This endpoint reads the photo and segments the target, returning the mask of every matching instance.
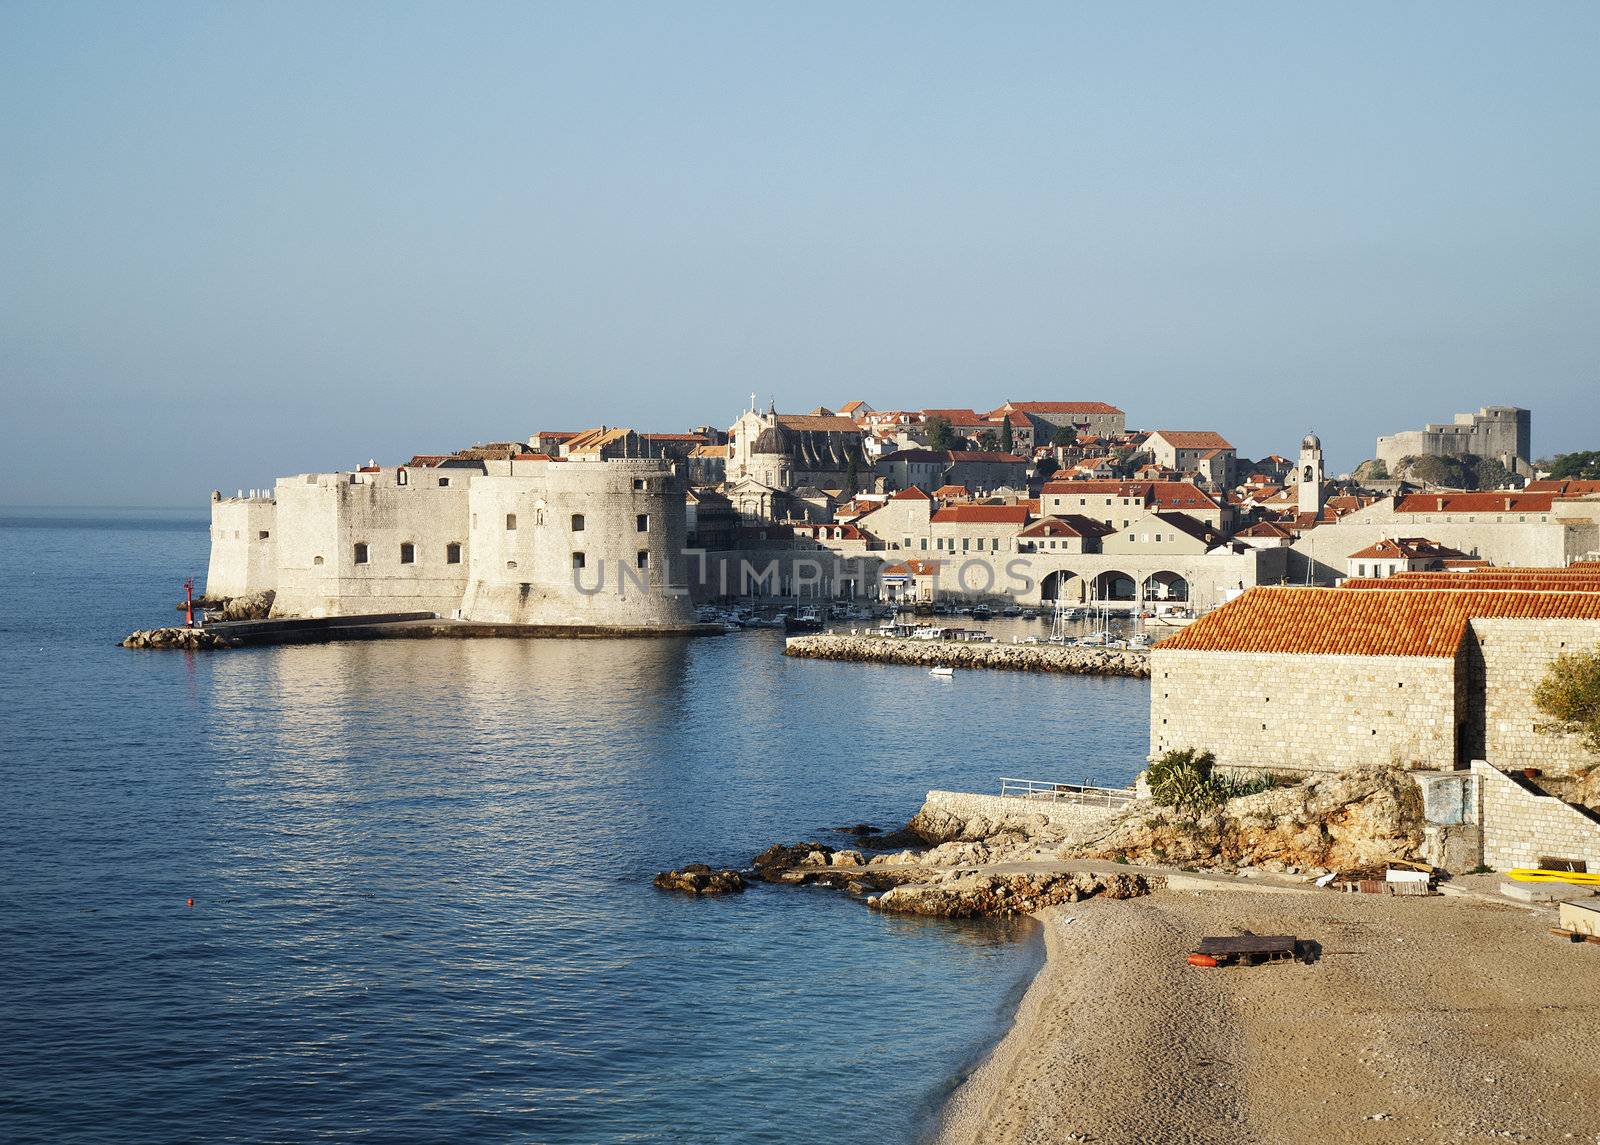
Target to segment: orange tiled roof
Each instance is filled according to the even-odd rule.
[[[1228,441],[1215,431],[1187,431],[1157,430],[1151,436],[1159,436],[1167,443],[1175,448],[1190,449],[1217,449],[1230,450],[1234,448]]]
[[[1516,493],[1487,492],[1481,493],[1413,494],[1402,497],[1393,510],[1397,513],[1455,512],[1549,512],[1556,495],[1551,493]]]
[[[1080,413],[1115,414],[1125,412],[1114,406],[1100,401],[1077,402],[1027,401],[1021,402],[1009,401],[1002,406],[991,412],[991,416],[1011,410],[1024,412],[1045,413]]]
[[[1342,587],[1363,589],[1375,587],[1402,590],[1456,589],[1475,590],[1573,591],[1592,592],[1600,591],[1600,569],[1521,568],[1492,566],[1471,571],[1430,571],[1400,572],[1386,578],[1351,578],[1341,583]]]
[[[934,524],[1004,523],[1018,525],[1024,524],[1028,516],[1028,509],[1021,505],[957,505],[943,508],[934,513],[931,519]]]
[[[1470,620],[1477,617],[1589,619],[1600,620],[1600,593],[1507,591],[1384,591],[1378,588],[1355,592],[1326,588],[1256,587],[1160,643],[1159,650],[1220,651],[1315,655],[1454,657]]]
[[[919,500],[930,501],[934,499],[927,493],[914,485],[893,494],[890,500]]]

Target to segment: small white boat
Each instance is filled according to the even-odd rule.
[[[954,669],[947,666],[935,666],[928,671],[931,676],[943,678],[953,678],[954,674]]]

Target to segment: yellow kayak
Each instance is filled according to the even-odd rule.
[[[1507,872],[1508,877],[1514,880],[1525,882],[1564,882],[1579,886],[1600,888],[1600,873],[1584,873],[1538,869],[1514,869]]]

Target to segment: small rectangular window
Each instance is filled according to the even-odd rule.
[[[641,533],[649,531],[649,514],[638,514],[636,517],[636,531]]]
[[[638,569],[649,569],[649,555],[648,550],[638,550],[636,558],[636,564]]]
[[[447,564],[457,564],[461,563],[461,557],[462,547],[460,543],[453,542],[446,545],[446,560]]]
[[[258,531],[258,540],[267,540],[270,535],[269,531],[265,530]]]
[[[368,544],[359,542],[354,544],[354,563],[359,564],[364,564],[368,563]]]
[[[585,567],[586,560],[584,552],[579,551],[572,554],[572,567],[575,569],[581,569]]]
[[[585,530],[585,519],[583,514],[573,514],[571,517],[571,531],[576,532]]]
[[[515,513],[507,513],[505,519],[505,527],[507,531],[515,531],[517,528],[517,518]]]
[[[400,546],[400,563],[405,564],[410,564],[415,562],[415,548],[413,543],[407,542],[403,542]]]
[[[438,480],[438,486],[442,488],[444,487],[448,487],[450,483],[450,479],[447,477],[440,477]]]
[[[635,478],[633,481],[633,488],[637,491],[643,491],[646,487],[645,479],[641,478]]]

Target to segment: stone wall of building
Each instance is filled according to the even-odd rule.
[[[211,546],[203,594],[212,599],[242,596],[273,589],[276,585],[277,517],[275,501],[263,495],[229,498],[213,495],[211,518]]]
[[[1483,838],[1483,862],[1496,870],[1538,867],[1542,858],[1582,859],[1591,870],[1600,870],[1600,822],[1575,807],[1553,797],[1540,795],[1525,789],[1496,768],[1475,760],[1470,767],[1477,782],[1476,816]]]
[[[474,471],[392,468],[373,472],[310,474],[280,479],[275,487],[278,532],[275,615],[312,617],[426,611],[449,617],[459,605],[468,579],[467,497]],[[450,545],[461,545],[459,560],[452,562]]]
[[[460,607],[465,620],[528,624],[591,624],[615,627],[659,627],[694,623],[685,553],[684,487],[667,462],[654,460],[612,460],[519,464],[517,475],[491,473],[471,485],[469,535],[474,557]]]
[[[1472,621],[1468,652],[1478,659],[1483,685],[1476,702],[1481,704],[1482,749],[1480,754],[1496,767],[1512,770],[1530,767],[1565,776],[1600,764],[1600,758],[1585,748],[1579,737],[1559,732],[1542,732],[1538,729],[1547,722],[1534,707],[1533,693],[1555,657],[1566,652],[1590,652],[1600,647],[1600,621],[1481,618]]]
[[[1151,653],[1151,756],[1189,747],[1211,750],[1221,765],[1289,773],[1373,765],[1451,770],[1456,764],[1457,675],[1455,658],[1437,657],[1335,656],[1164,650],[1158,643]]]

